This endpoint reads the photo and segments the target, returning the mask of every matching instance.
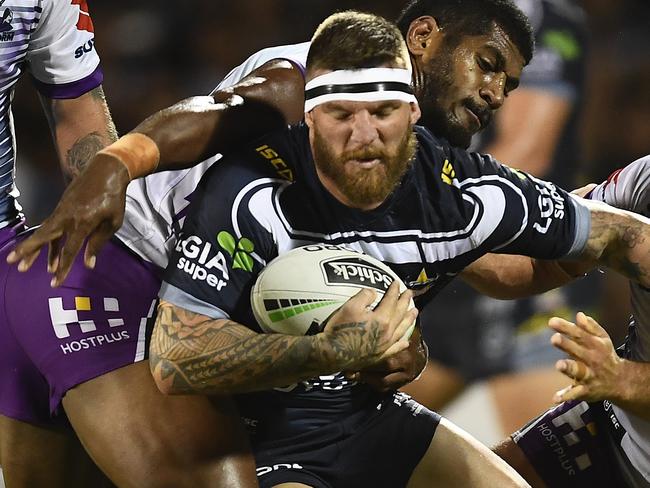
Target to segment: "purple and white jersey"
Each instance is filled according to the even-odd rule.
[[[639,159],[626,167],[615,172],[604,182],[591,191],[589,198],[602,201],[615,207],[635,212],[650,218],[650,155]],[[640,418],[614,405],[614,411],[621,424],[627,432],[621,444],[632,464],[650,483],[650,422]],[[631,297],[633,317],[636,330],[635,340],[629,342],[630,354],[629,359],[641,362],[650,362],[650,290],[635,283],[631,283]]]
[[[102,82],[102,73],[99,64],[99,58],[94,48],[93,26],[85,0],[0,0],[0,228],[7,226],[20,216],[20,209],[15,200],[19,193],[14,184],[14,165],[15,141],[11,108],[14,85],[25,70],[31,74],[34,84],[41,94],[50,98],[75,98],[96,87]]]
[[[184,212],[196,187],[203,175],[214,162],[220,159],[221,155],[216,155],[187,170],[156,173],[146,177],[134,180],[128,187],[124,223],[116,235],[129,247],[141,257],[165,269],[176,239],[176,231],[180,230],[184,216]],[[235,84],[255,69],[274,59],[287,59],[304,70],[310,43],[306,43],[273,47],[264,49],[252,55],[243,63],[231,71],[215,89],[221,89]]]

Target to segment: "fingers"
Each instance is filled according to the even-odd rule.
[[[86,233],[84,230],[68,235],[59,252],[59,262],[54,276],[51,281],[51,286],[56,287],[60,285],[68,274],[73,264],[75,258],[83,244]]]
[[[577,339],[583,332],[577,328],[575,324],[562,318],[558,317],[553,317],[549,319],[548,326],[557,332],[573,339]]]
[[[561,333],[556,333],[551,336],[551,344],[555,347],[563,351],[569,355],[575,358],[582,359],[584,354],[584,348],[576,342],[570,337]]]
[[[59,262],[59,255],[61,243],[61,238],[56,238],[49,243],[48,250],[47,270],[50,274],[55,273],[58,268]]]
[[[570,359],[563,359],[557,361],[555,366],[556,370],[575,381],[580,382],[585,382],[590,380],[593,374],[590,368],[583,362]]]
[[[553,397],[553,401],[557,403],[561,403],[566,401],[575,400],[579,400],[587,397],[588,393],[588,388],[583,385],[579,384],[577,385],[571,385],[564,388],[556,392]]]
[[[355,295],[348,300],[344,306],[344,307],[348,308],[353,312],[365,311],[375,302],[376,298],[376,293],[374,289],[364,288]]]
[[[16,247],[7,257],[7,263],[12,264],[19,262],[18,269],[20,272],[28,271],[39,255],[42,248],[49,243],[57,239],[61,236],[60,230],[55,226],[50,225],[46,222],[42,226],[35,230],[31,236],[20,243]]]
[[[96,257],[103,245],[111,238],[115,231],[115,228],[107,222],[104,222],[99,228],[88,237],[84,255],[84,262],[87,268],[92,269],[94,268],[96,261]]]
[[[392,338],[394,340],[402,339],[408,341],[413,330],[418,313],[418,309],[414,307],[406,312],[406,313],[393,333]]]
[[[587,333],[595,336],[602,337],[608,337],[607,332],[602,328],[598,322],[591,317],[586,315],[582,312],[578,312],[576,316],[576,325],[581,329]]]
[[[399,284],[395,279],[391,284],[379,303],[375,308],[375,312],[379,314],[385,314],[390,317],[395,311],[396,305],[400,299]]]
[[[380,360],[383,360],[408,348],[409,346],[409,341],[406,339],[401,339],[394,343],[381,355]]]

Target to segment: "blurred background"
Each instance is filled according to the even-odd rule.
[[[403,1],[287,0],[187,0],[183,2],[164,0],[114,0],[101,2],[88,0],[95,27],[96,45],[101,57],[105,75],[104,87],[118,132],[127,132],[150,114],[188,96],[207,94],[230,69],[261,48],[308,40],[318,23],[331,12],[349,8],[368,10],[394,19],[403,5]],[[599,182],[615,169],[650,152],[650,2],[646,0],[585,0],[578,3],[583,7],[586,48],[578,102],[581,110],[577,118],[577,138],[571,144],[572,156],[553,172],[542,176],[551,178],[558,173],[573,175],[569,181],[561,181],[570,189],[591,181]],[[63,187],[47,125],[29,78],[24,77],[15,93],[14,111],[18,146],[17,180],[21,193],[20,201],[32,225],[39,223],[54,206]],[[624,330],[626,296],[611,292],[627,289],[619,282],[598,284],[606,292],[588,293],[593,309],[603,308],[601,298],[608,298],[607,312],[618,311],[611,318],[600,315],[619,331]],[[463,386],[483,382],[490,376],[506,373],[508,366],[477,374],[468,374],[460,379]],[[512,346],[508,334],[498,333],[498,326],[487,340],[490,347],[501,350]],[[487,410],[481,399],[469,403],[469,418],[478,407]],[[473,431],[488,443],[492,434]],[[505,426],[492,433],[497,436],[510,429]],[[481,304],[486,313],[498,306]],[[548,4],[567,3],[562,0],[546,0]],[[454,343],[441,346],[443,355]],[[517,317],[517,324],[525,323],[528,317]],[[522,6],[538,0],[521,0]],[[509,307],[506,312],[512,317],[514,313]],[[455,325],[444,323],[443,328]]]

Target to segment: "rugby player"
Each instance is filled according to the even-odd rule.
[[[525,426],[496,448],[496,452],[519,471],[534,486],[577,488],[600,486],[650,487],[650,364],[650,318],[648,314],[648,288],[631,282],[632,317],[628,337],[618,356],[606,331],[593,319],[581,313],[577,314],[575,324],[560,318],[553,318],[548,324],[556,332],[551,340],[554,345],[568,354],[569,358],[557,362],[556,369],[574,381],[572,385],[558,392],[554,399],[559,404]],[[604,182],[589,191],[586,197],[648,216],[650,205],[650,156],[646,156],[614,173]]]
[[[102,87],[103,75],[95,45],[93,24],[85,1],[66,2],[50,0],[32,0],[20,1],[6,0],[0,3],[0,41],[2,45],[0,82],[0,247],[5,245],[25,228],[25,218],[17,201],[19,193],[14,180],[16,141],[11,109],[13,91],[18,81],[25,72],[30,74],[34,86],[37,90],[52,133],[61,171],[66,182],[77,176],[96,152],[118,138],[107,105]],[[50,441],[46,458],[42,458],[39,466],[25,466],[24,459],[34,451],[13,440],[37,431],[27,423],[33,419],[23,415],[23,406],[17,401],[8,408],[5,401],[0,408],[0,464],[7,475],[14,480],[14,486],[37,484],[46,479],[55,484],[61,481],[49,469],[67,462],[79,466],[79,472],[92,465],[75,437],[52,425],[47,430]],[[0,355],[0,369],[6,377],[0,388],[0,397],[11,396],[11,384],[30,380],[16,372],[14,364],[24,360],[22,351],[3,349]],[[4,329],[0,334],[0,342],[6,342]],[[101,481],[84,478],[87,484]],[[10,415],[15,421],[10,420],[4,415]]]
[[[55,274],[53,285],[61,284],[86,236],[90,236],[85,249],[85,263],[90,264],[100,247],[121,224],[124,213],[125,192],[130,179],[158,171],[184,168],[215,154],[215,140],[224,139],[219,123],[225,106],[239,103],[233,93],[240,94],[252,105],[251,100],[258,100],[279,111],[286,122],[295,123],[302,119],[304,79],[303,75],[309,44],[305,43],[264,49],[255,54],[229,73],[212,96],[189,99],[156,114],[135,129],[134,133],[147,135],[157,144],[150,153],[140,138],[129,134],[121,141],[120,152],[133,151],[132,159],[141,158],[127,171],[115,157],[99,156],[82,180],[66,191],[56,210],[31,237],[18,245],[8,260],[27,269],[35,259],[42,246],[52,243],[49,267]],[[413,68],[412,84],[423,113],[420,123],[459,147],[468,147],[472,135],[489,124],[492,112],[500,108],[509,92],[517,87],[522,66],[512,55],[516,49],[526,64],[531,60],[533,48],[532,30],[525,15],[509,0],[411,0],[400,15],[398,24],[407,42]],[[158,211],[140,222],[141,232],[158,233],[169,250],[174,218],[187,203],[180,191],[178,201],[166,202],[166,188],[179,184],[179,177],[166,178],[162,175],[131,186],[129,199],[151,198]],[[183,180],[190,191],[211,162],[191,170]],[[159,241],[149,251],[159,254],[161,258],[153,262],[164,267],[166,260]],[[247,81],[228,91],[223,90],[240,82],[246,76]],[[271,116],[268,110],[262,110],[260,117]],[[86,211],[78,212],[79,205],[83,205]],[[112,178],[109,186],[106,181],[109,174]]]
[[[76,262],[74,276],[55,293],[48,289],[44,261],[21,277],[10,268],[2,279],[13,284],[5,288],[18,309],[9,311],[13,340],[2,345],[29,349],[33,363],[22,362],[19,368],[36,369],[37,382],[15,385],[11,398],[25,398],[30,412],[34,424],[49,422],[49,411],[60,411],[62,396],[64,409],[94,460],[120,486],[198,485],[219,483],[220,475],[232,476],[220,484],[235,486],[251,486],[247,473],[255,474],[252,463],[247,464],[245,442],[227,404],[216,412],[203,397],[166,399],[156,390],[144,359],[149,332],[145,323],[158,287],[149,263],[164,267],[189,194],[214,158],[189,171],[151,176],[154,180],[131,186],[126,223],[121,237],[130,250],[113,241],[104,248],[93,274],[84,270],[81,261]],[[125,167],[120,160],[139,155],[131,161],[160,161],[159,170],[189,164],[239,143],[238,126],[248,138],[267,130],[302,118],[304,80],[300,62],[275,61],[266,64],[233,90],[184,102],[145,121],[134,137],[128,136],[110,151],[99,154],[91,174],[113,180],[99,202],[75,203],[74,215],[86,214],[98,208],[104,216],[113,201],[123,205],[122,183],[151,169],[147,164]],[[454,44],[451,67],[457,74],[480,53],[501,60],[490,70],[474,77],[462,77],[463,85],[444,88],[449,97],[442,99],[451,112],[449,120],[461,119],[445,133],[452,139],[455,125],[460,134],[478,129],[477,119],[464,109],[468,97],[495,110],[503,102],[506,78],[510,88],[524,64],[518,53],[531,53],[530,31],[523,15],[508,2],[496,0],[481,10],[466,25],[462,22],[449,30],[455,34],[465,28],[470,35]],[[425,72],[443,73],[435,64],[434,55],[443,52],[445,35],[431,17],[415,18],[410,28],[415,58],[421,59],[417,78],[432,85],[434,78],[425,78]],[[385,371],[363,373],[362,377],[385,388],[411,381],[422,367],[422,361],[400,362],[386,378]],[[450,23],[469,7],[485,6],[489,3],[469,0],[461,7],[450,7]],[[81,190],[96,194],[98,187],[83,181],[75,183],[71,194]],[[26,447],[36,439],[25,434],[17,439]],[[99,226],[101,235],[110,235],[112,223]],[[25,306],[24,285],[30,284],[29,306]],[[65,249],[74,244],[74,236],[66,235]],[[417,340],[411,344],[418,358],[422,357]],[[31,328],[38,324],[44,326],[43,337]],[[148,145],[143,133],[157,141],[156,147]],[[144,262],[132,256],[131,251],[145,258]],[[245,113],[252,112],[252,123]],[[39,340],[50,337],[50,344]]]
[[[650,227],[647,220],[576,199],[553,185],[506,168],[487,156],[462,151],[414,126],[420,110],[410,88],[405,46],[386,24],[352,12],[331,16],[319,27],[310,47],[305,92],[305,123],[278,130],[242,147],[208,170],[192,197],[178,241],[172,253],[160,294],[161,300],[151,348],[152,371],[159,388],[167,393],[236,394],[240,411],[252,431],[251,440],[262,486],[430,486],[431,482],[464,486],[516,486],[521,482],[447,422],[415,402],[392,391],[381,394],[346,379],[339,371],[369,365],[362,352],[378,343],[369,336],[381,329],[356,296],[348,302],[319,335],[303,337],[261,333],[251,313],[248,295],[257,275],[268,261],[300,245],[344,245],[380,258],[420,295],[420,305],[471,262],[490,251],[527,254],[542,259],[577,258],[606,264],[645,284],[650,284]],[[254,244],[246,253],[248,266],[237,265],[236,251],[216,246],[222,234],[235,241],[245,238]],[[212,262],[213,280],[203,279],[193,271]],[[464,450],[467,457],[447,456]],[[341,335],[342,322],[349,336]]]

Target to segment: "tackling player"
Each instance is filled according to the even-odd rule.
[[[34,0],[12,1],[1,1],[0,38],[2,53],[0,69],[0,247],[5,245],[25,228],[25,219],[17,202],[19,192],[14,182],[16,143],[11,108],[14,86],[25,72],[29,73],[41,100],[52,133],[61,171],[66,182],[77,176],[98,150],[116,140],[117,136],[101,86],[103,75],[95,45],[93,24],[85,1]],[[56,467],[68,461],[81,466],[91,464],[75,437],[59,431],[53,426],[48,430],[41,430],[42,438],[48,439],[45,451],[41,451],[38,464],[23,463],[26,458],[33,455],[38,448],[14,441],[34,434],[35,428],[25,423],[32,418],[21,415],[22,407],[16,402],[11,410],[0,407],[0,463],[8,478],[12,478],[13,486],[38,484],[48,482],[53,486],[58,483],[72,486],[71,479],[58,479]],[[3,351],[0,355],[0,368],[12,383],[29,382],[30,378],[17,374],[12,365],[24,360],[21,351]],[[0,398],[10,395],[11,388],[0,388]],[[87,477],[82,483],[92,483]],[[0,331],[0,342],[5,339]]]
[[[237,476],[247,473],[247,468],[235,469],[225,456],[246,463],[245,445],[227,406],[216,412],[205,398],[193,397],[165,399],[156,389],[145,362],[149,330],[146,323],[158,282],[148,262],[165,266],[189,195],[214,157],[194,169],[176,173],[167,172],[130,188],[126,224],[121,235],[129,250],[114,241],[105,247],[93,273],[84,270],[81,260],[75,264],[74,276],[54,294],[48,287],[44,260],[23,276],[8,268],[2,279],[10,282],[15,308],[6,311],[11,327],[3,347],[29,350],[29,361],[14,362],[15,371],[34,372],[35,382],[12,385],[10,398],[22,400],[34,423],[49,423],[50,410],[59,411],[61,403],[94,460],[120,485],[148,486],[214,483],[218,472],[231,477],[221,484],[237,487]],[[109,236],[114,222],[110,202],[124,203],[122,189],[130,179],[149,171],[158,162],[161,170],[209,157],[268,129],[301,120],[304,84],[301,62],[269,61],[236,88],[207,97],[197,97],[154,116],[118,144],[97,157],[89,178],[74,183],[70,194],[101,195],[100,200],[90,199],[79,212],[80,199],[75,201],[73,215],[110,215],[99,228],[100,236]],[[480,116],[487,121],[485,107],[499,108],[506,90],[512,88],[532,48],[527,20],[510,2],[465,0],[461,6],[453,2],[413,2],[410,10],[409,38],[416,64],[418,85],[435,82],[424,73],[464,73],[460,66],[475,63],[478,54],[502,60],[492,69],[462,79],[462,84],[439,88],[447,96],[437,101],[450,110],[448,134],[473,132],[480,126],[466,105],[469,98],[482,107]],[[454,43],[447,46],[445,33],[431,16],[420,17],[424,9],[444,6],[437,17],[448,20]],[[389,386],[411,380],[423,364],[411,361],[405,370],[403,361]],[[70,252],[89,229],[77,221],[79,234],[66,236],[61,262],[71,258]],[[363,377],[385,385],[382,372],[365,372]],[[435,64],[436,55],[445,55],[449,71]],[[92,264],[97,241],[91,240],[87,261]],[[137,446],[126,459],[122,453],[131,446]],[[34,438],[21,437],[24,447]],[[29,285],[29,303],[22,291]],[[108,192],[97,190],[105,185],[109,177]],[[219,459],[233,469],[221,469]],[[143,133],[157,141],[153,147]],[[132,255],[132,251],[145,258],[146,263]],[[463,15],[471,10],[475,11],[466,21]],[[131,160],[128,170],[120,160]],[[284,49],[266,59],[275,59]],[[32,327],[43,326],[38,333]],[[456,35],[465,30],[468,36]]]
[[[557,393],[555,399],[560,404],[534,420],[496,448],[496,452],[513,466],[534,486],[546,486],[562,488],[609,486],[650,487],[650,374],[650,325],[648,288],[631,282],[631,294],[633,315],[625,345],[618,356],[607,333],[597,322],[581,313],[577,315],[575,324],[559,318],[552,319],[548,325],[557,332],[552,338],[552,343],[571,357],[557,362],[556,368],[575,382]],[[611,175],[607,180],[589,191],[588,198],[648,216],[650,201],[650,156],[646,156]]]
[[[420,296],[420,305],[471,262],[490,251],[528,254],[543,259],[576,258],[606,264],[650,285],[650,224],[631,215],[580,202],[551,184],[511,170],[484,156],[459,150],[422,129],[412,130],[420,110],[410,88],[403,44],[390,48],[398,38],[386,25],[351,12],[330,17],[316,32],[309,54],[305,92],[305,123],[275,132],[246,145],[207,171],[192,199],[161,290],[161,303],[151,346],[152,371],[160,389],[168,393],[238,394],[238,407],[253,431],[251,439],[264,488],[293,482],[297,486],[428,486],[433,482],[473,487],[518,485],[517,478],[437,415],[391,391],[380,395],[335,373],[369,365],[386,326],[352,298],[321,333],[309,338],[261,333],[252,316],[248,298],[254,279],[268,261],[303,243],[339,244],[368,253],[388,264]],[[219,246],[223,234],[232,242],[247,238],[249,266],[239,266],[238,250]],[[398,324],[405,310],[398,305],[388,323]],[[193,272],[200,267],[214,276],[208,281]],[[632,273],[625,263],[632,261],[639,267]],[[455,455],[462,449],[469,453],[464,459]],[[629,233],[638,237],[631,243]]]

